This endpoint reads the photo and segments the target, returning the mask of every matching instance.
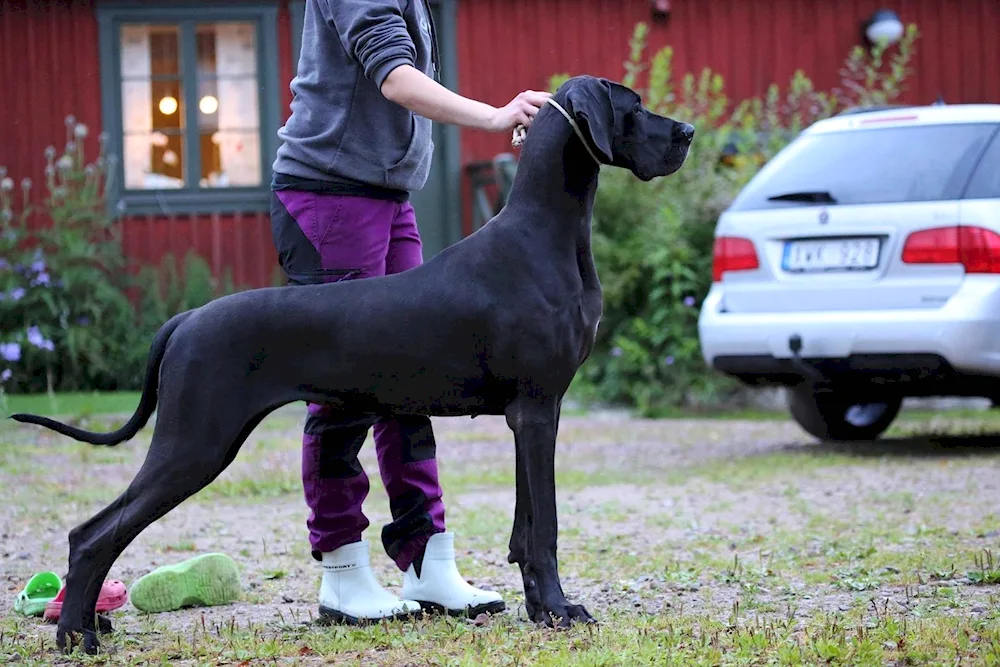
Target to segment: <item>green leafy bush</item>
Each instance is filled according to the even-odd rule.
[[[890,59],[884,46],[853,50],[844,62],[842,86],[830,91],[817,91],[806,74],[797,70],[784,90],[772,84],[765,96],[733,103],[727,97],[722,76],[709,70],[675,79],[669,45],[645,60],[647,26],[637,24],[622,82],[640,93],[648,109],[695,125],[697,133],[685,166],[673,176],[644,183],[622,170],[606,170],[602,175],[593,218],[593,249],[605,292],[605,310],[595,351],[576,378],[573,390],[580,398],[633,407],[646,416],[675,407],[711,407],[746,396],[739,384],[705,367],[696,333],[699,308],[710,287],[714,228],[718,218],[757,170],[808,125],[851,106],[890,103],[900,95],[918,31],[911,25]],[[550,88],[554,91],[568,75],[553,76]]]
[[[91,162],[87,162],[83,146],[89,129],[68,116],[66,144],[61,152],[51,145],[45,151],[44,195],[33,204],[31,179],[24,178],[18,185],[0,166],[0,392],[21,392],[137,389],[141,384],[148,346],[157,328],[172,314],[205,303],[216,295],[219,289],[205,261],[192,254],[187,257],[185,274],[133,267],[122,251],[120,222],[108,212],[107,197],[116,159],[106,152],[107,136],[99,136],[100,154]]]

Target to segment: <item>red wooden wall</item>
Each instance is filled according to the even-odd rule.
[[[459,92],[495,105],[504,104],[523,89],[544,89],[553,73],[592,74],[621,80],[629,53],[629,41],[636,23],[643,20],[650,26],[647,55],[668,44],[674,49],[673,66],[677,77],[709,67],[723,75],[731,100],[762,94],[773,81],[785,85],[796,69],[803,69],[820,89],[836,86],[843,60],[860,41],[861,25],[878,7],[893,9],[904,23],[916,23],[922,35],[917,42],[914,70],[904,102],[932,103],[940,92],[948,102],[1000,102],[1000,48],[994,35],[1000,23],[1000,0],[671,0],[672,12],[666,21],[653,20],[650,0],[468,0],[459,2],[458,33]],[[510,150],[509,136],[463,130],[461,144],[463,163]]]
[[[905,102],[929,103],[940,93],[950,102],[1000,102],[1000,53],[993,32],[1000,23],[1000,0],[672,0],[672,16],[665,23],[652,20],[649,0],[458,0],[457,50],[460,93],[501,106],[523,88],[544,88],[553,73],[590,73],[620,80],[633,28],[639,20],[651,25],[649,52],[666,44],[674,46],[674,69],[679,74],[709,66],[726,77],[728,94],[735,99],[762,93],[773,80],[785,84],[795,69],[801,68],[823,89],[837,84],[842,59],[859,40],[861,23],[879,6],[894,9],[905,23],[916,22],[922,33]],[[86,150],[94,156],[101,117],[95,0],[0,0],[0,162],[18,182],[24,175],[41,182],[45,146],[64,142],[64,116],[72,114],[91,128]],[[127,252],[142,262],[157,262],[168,251],[177,256],[194,247],[220,273],[228,267],[239,284],[251,286],[270,284],[275,264],[266,215],[128,219],[124,233]],[[465,131],[461,132],[462,164],[510,150],[509,135]],[[287,115],[292,73],[290,23],[287,0],[279,0],[281,107]],[[462,191],[467,205],[469,194],[466,182]]]
[[[101,118],[98,32],[93,0],[0,0],[0,163],[18,183],[27,176],[35,183],[36,194],[40,194],[45,164],[44,150],[50,143],[61,149],[66,140],[64,118],[71,114],[91,130],[85,146],[90,161],[97,155]],[[126,254],[143,264],[160,262],[168,253],[179,259],[189,250],[194,250],[208,261],[217,277],[228,270],[237,286],[253,287],[273,284],[276,264],[267,214],[139,216],[126,218],[122,234]],[[287,0],[282,0],[278,26],[282,99],[281,107],[286,116],[292,95],[287,85],[292,76],[290,19]]]

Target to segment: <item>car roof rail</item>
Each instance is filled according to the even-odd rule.
[[[839,116],[853,115],[865,113],[870,113],[894,109],[912,108],[914,105],[890,104],[884,104],[880,105],[869,105],[850,107],[837,114]]]

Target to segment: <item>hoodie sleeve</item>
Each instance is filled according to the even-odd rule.
[[[388,74],[395,68],[404,64],[415,65],[416,49],[408,31],[398,0],[320,0],[320,5],[326,20],[337,33],[346,51],[358,61],[366,77],[370,79],[380,88]]]

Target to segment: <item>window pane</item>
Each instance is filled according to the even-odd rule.
[[[199,24],[196,30],[198,85],[198,130],[200,135],[201,157],[200,186],[205,187],[256,186],[261,184],[261,158],[256,36],[254,25],[247,23]]]
[[[972,199],[1000,198],[1000,134],[994,137],[990,147],[982,157],[977,169],[970,182],[965,198]]]
[[[121,34],[122,110],[123,132],[123,158],[125,187],[129,189],[154,189],[183,187],[183,175],[184,92],[180,76],[178,27],[170,25],[132,25],[122,26]]]
[[[826,133],[801,137],[755,176],[733,203],[733,210],[750,210],[794,206],[803,204],[770,200],[771,197],[800,192],[827,192],[842,205],[932,201],[955,199],[966,181],[973,163],[996,127],[986,124],[941,124]]]

